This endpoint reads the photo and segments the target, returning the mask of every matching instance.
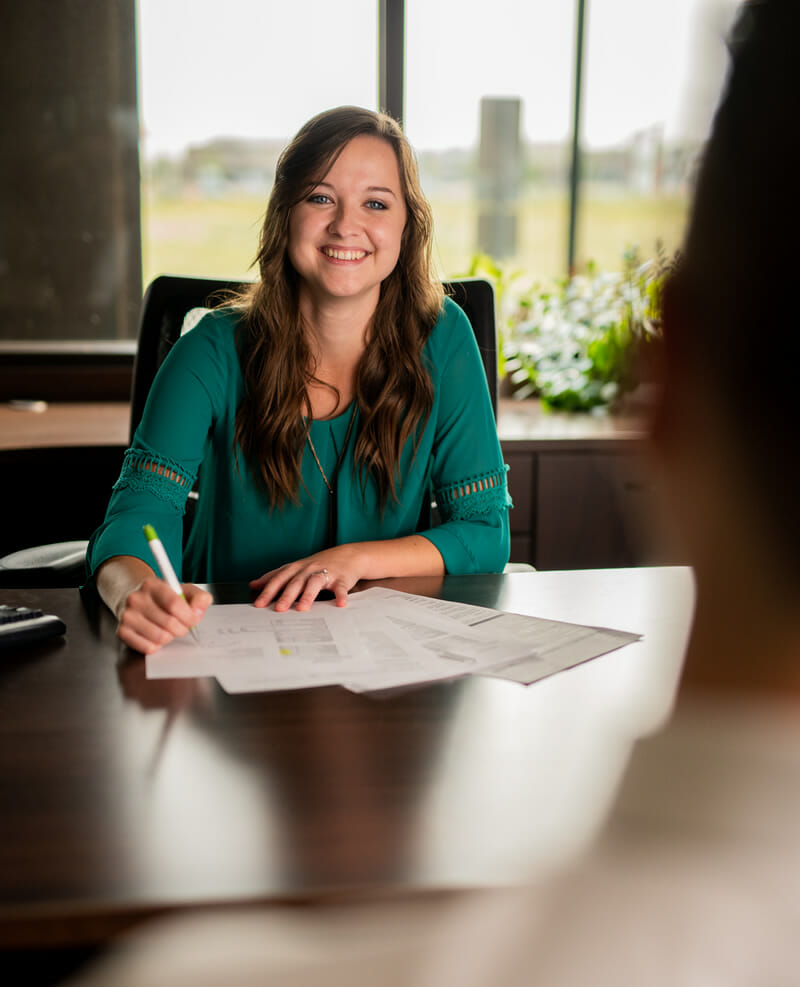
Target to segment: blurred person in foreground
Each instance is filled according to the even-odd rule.
[[[651,445],[666,498],[696,573],[697,606],[685,671],[672,718],[665,729],[637,746],[605,830],[593,849],[554,885],[469,893],[452,900],[291,912],[277,910],[188,918],[154,926],[90,976],[85,984],[348,984],[483,987],[522,985],[785,985],[798,983],[797,936],[800,931],[800,565],[800,521],[793,464],[800,423],[795,372],[800,354],[797,305],[791,283],[800,210],[795,188],[799,130],[793,122],[797,4],[792,0],[765,0],[744,5],[731,37],[732,68],[703,159],[680,264],[665,293],[662,379],[652,416]]]

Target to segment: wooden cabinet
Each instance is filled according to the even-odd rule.
[[[504,443],[503,448],[505,461],[509,468],[508,478],[509,490],[514,506],[510,514],[511,536],[511,544],[510,561],[532,563],[536,514],[534,508],[536,500],[536,460],[534,456],[524,451],[514,451]]]
[[[534,407],[512,408],[510,425],[501,407],[498,423],[505,460],[509,467],[509,489],[515,506],[511,513],[511,562],[529,562],[539,569],[596,568],[675,563],[683,560],[672,545],[656,509],[653,482],[646,468],[640,428],[608,419],[593,420],[587,417],[544,415]]]
[[[640,520],[647,511],[645,482],[634,453],[606,453],[588,449],[584,451],[538,453],[535,522],[535,565],[541,569],[588,568],[642,564],[644,553]]]

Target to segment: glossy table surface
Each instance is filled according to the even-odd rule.
[[[39,947],[101,942],[141,917],[190,906],[381,896],[513,883],[544,872],[586,845],[600,824],[636,739],[657,728],[670,714],[693,606],[693,577],[685,567],[665,567],[384,581],[393,588],[528,614],[619,628],[644,634],[640,641],[527,687],[498,679],[474,677],[369,697],[334,688],[232,696],[211,679],[147,681],[143,660],[117,643],[114,620],[102,606],[70,589],[3,591],[1,602],[38,606],[63,618],[67,637],[0,656],[0,945]],[[248,600],[244,587],[213,587],[220,603]]]

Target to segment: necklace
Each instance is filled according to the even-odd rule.
[[[328,478],[323,468],[311,438],[310,427],[307,433],[306,439],[313,458],[328,491],[329,495],[328,528],[326,547],[332,547],[335,543],[336,515],[336,506],[338,486],[338,476],[349,442],[355,418],[357,405],[354,401],[344,441],[341,449],[338,453],[337,459],[332,476],[332,483]]]
[[[329,494],[333,495],[333,489],[325,473],[317,454],[309,433],[307,437],[307,441],[314,460],[319,471],[328,490]]]

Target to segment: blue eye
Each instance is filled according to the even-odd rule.
[[[367,205],[368,209],[380,210],[384,210],[388,207],[384,203],[379,200],[372,199],[374,200],[368,200]]]
[[[308,197],[308,201],[312,203],[323,204],[330,202],[330,197],[323,193],[313,193]]]

